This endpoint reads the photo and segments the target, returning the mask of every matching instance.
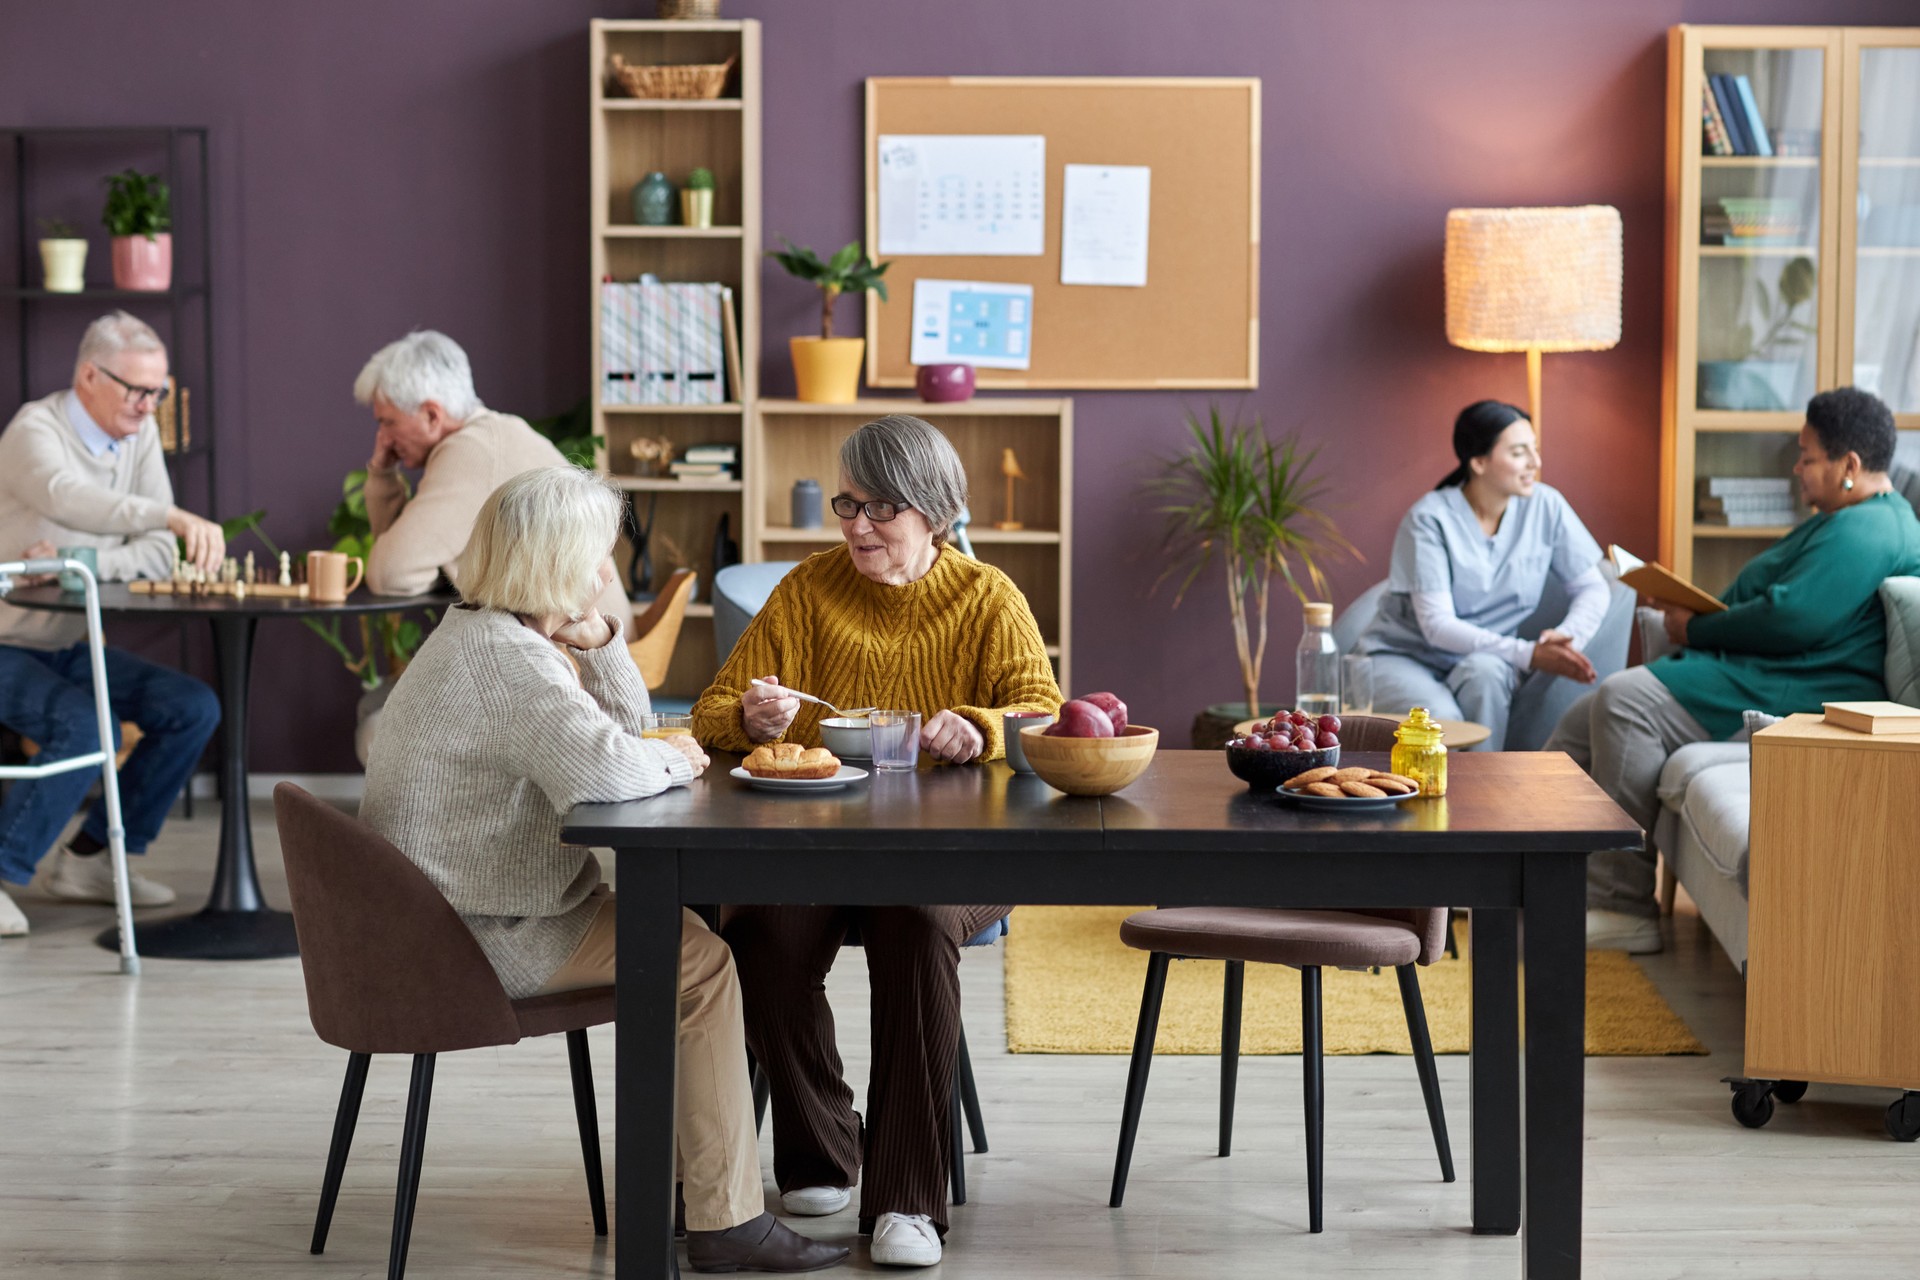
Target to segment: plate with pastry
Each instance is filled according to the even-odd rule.
[[[1401,801],[1420,797],[1418,783],[1402,775],[1357,766],[1348,768],[1323,767],[1306,771],[1287,780],[1276,791],[1282,798],[1305,809],[1350,812],[1389,809]]]
[[[785,792],[834,790],[869,776],[866,770],[844,765],[824,747],[805,748],[795,742],[759,745],[729,774],[757,789]]]

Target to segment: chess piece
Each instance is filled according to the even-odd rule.
[[[278,585],[283,586],[292,586],[292,582],[290,553],[283,551],[279,555],[279,568]]]
[[[250,550],[245,556],[242,581],[250,586],[258,582],[254,552]]]
[[[994,528],[1001,530],[1019,530],[1025,527],[1023,523],[1013,519],[1015,480],[1026,478],[1012,447],[1004,447],[1000,469],[1005,479],[1005,519],[994,522]]]

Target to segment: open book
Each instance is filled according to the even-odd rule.
[[[1727,609],[1723,602],[1657,564],[1646,563],[1617,545],[1610,545],[1608,555],[1622,582],[1658,602],[1679,606],[1703,614],[1717,613]]]

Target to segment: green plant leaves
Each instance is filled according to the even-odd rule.
[[[832,302],[841,294],[873,291],[884,301],[888,299],[887,289],[881,277],[892,263],[872,263],[857,241],[845,245],[824,263],[812,249],[794,245],[782,237],[783,250],[767,250],[767,256],[772,257],[796,278],[815,284],[822,292],[822,338],[832,338]]]
[[[144,174],[131,168],[105,178],[109,193],[103,212],[103,223],[114,237],[142,235],[152,239],[159,233],[170,230],[170,190],[158,175]]]

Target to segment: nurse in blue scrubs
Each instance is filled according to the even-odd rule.
[[[1467,719],[1492,729],[1482,749],[1503,750],[1510,706],[1518,683],[1536,673],[1591,684],[1596,674],[1583,651],[1605,618],[1610,598],[1597,544],[1560,492],[1539,481],[1540,456],[1532,424],[1521,409],[1486,399],[1464,408],[1454,424],[1453,447],[1460,464],[1408,511],[1395,536],[1387,594],[1357,648],[1373,657],[1374,705],[1386,714],[1424,705],[1442,723]],[[1534,640],[1520,639],[1516,629],[1538,608],[1549,573],[1565,583],[1571,601],[1565,618]]]

